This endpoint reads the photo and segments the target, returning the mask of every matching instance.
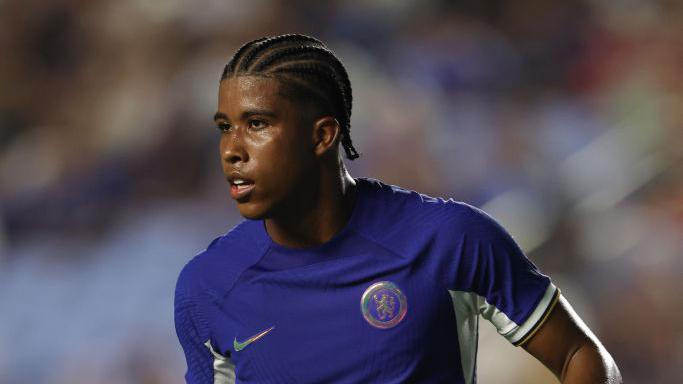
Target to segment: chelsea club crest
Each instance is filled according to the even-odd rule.
[[[394,283],[387,281],[382,281],[373,284],[366,289],[361,298],[361,312],[368,323],[373,326],[382,329],[392,328],[402,321],[406,314],[407,310],[407,301],[405,296],[398,287]]]

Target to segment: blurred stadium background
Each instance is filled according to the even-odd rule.
[[[351,75],[355,101],[351,132],[362,157],[350,165],[353,176],[370,176],[417,190],[479,205],[505,224],[537,265],[552,277],[615,356],[628,383],[681,383],[683,350],[683,1],[535,0],[458,1],[378,0],[351,1],[103,0],[1,0],[0,15],[0,383],[181,383],[185,365],[173,328],[172,299],[176,275],[187,260],[240,220],[220,171],[216,130],[212,124],[219,75],[229,56],[241,43],[263,35],[296,32],[318,35],[341,56]],[[490,325],[482,323],[478,375],[481,383],[546,383],[550,377],[541,365],[495,335]]]

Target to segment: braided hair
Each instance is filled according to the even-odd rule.
[[[243,75],[272,76],[280,80],[290,94],[317,101],[318,106],[334,115],[341,126],[341,142],[348,159],[352,160],[359,157],[350,137],[350,121],[352,105],[352,94],[351,85],[345,68],[335,54],[320,41],[312,37],[298,34],[288,34],[277,36],[260,38],[247,43],[239,49],[224,68],[221,79]]]

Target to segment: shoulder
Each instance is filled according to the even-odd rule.
[[[434,197],[411,190],[372,179],[359,179],[363,188],[367,190],[369,205],[365,218],[370,222],[377,223],[376,227],[381,227],[385,233],[387,226],[432,232],[460,233],[479,238],[485,238],[506,233],[497,221],[480,209],[467,203],[449,198]]]
[[[180,273],[176,285],[176,295],[196,297],[201,296],[220,296],[231,289],[233,283],[242,271],[257,261],[265,251],[263,242],[257,234],[256,226],[261,225],[260,221],[245,220],[225,234],[217,237],[211,241],[207,248],[197,254],[185,264]]]

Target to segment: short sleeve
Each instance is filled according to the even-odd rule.
[[[463,306],[491,322],[502,336],[515,345],[521,345],[532,336],[544,321],[559,298],[559,291],[547,276],[543,275],[538,269],[526,256],[507,231],[492,218],[479,209],[469,207],[469,211],[463,221],[463,234],[459,245],[457,275],[455,281],[457,296],[468,302]]]
[[[187,370],[185,375],[186,383],[191,384],[232,384],[235,380],[234,366],[230,359],[214,351],[201,312],[200,305],[197,301],[196,296],[190,294],[185,286],[189,284],[186,267],[181,273],[176,286],[174,305],[174,316],[176,332],[184,353],[187,365]]]
[[[174,315],[176,332],[184,353],[187,365],[187,370],[185,376],[187,384],[194,384],[213,383],[212,370],[213,372],[211,352],[202,344],[208,340],[202,340],[202,333],[197,327],[193,319],[193,315],[196,305],[183,289],[179,280],[175,293],[174,308]]]

